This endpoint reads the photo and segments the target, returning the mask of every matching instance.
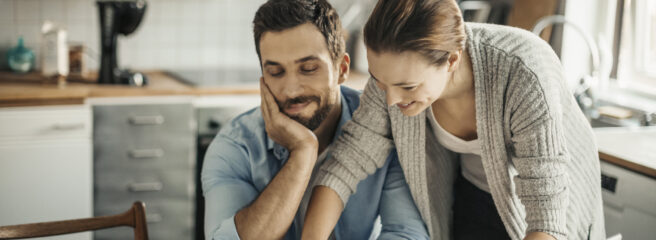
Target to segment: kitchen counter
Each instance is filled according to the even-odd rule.
[[[259,94],[258,85],[250,86],[239,86],[237,87],[229,86],[218,88],[196,88],[189,86],[162,72],[155,71],[145,73],[149,80],[149,85],[142,87],[138,87],[123,85],[101,85],[93,83],[75,82],[68,82],[65,86],[59,87],[55,81],[44,82],[38,73],[30,73],[26,75],[17,75],[4,72],[0,74],[0,107],[19,106],[55,105],[64,104],[80,104],[84,102],[86,98],[95,97],[116,97],[139,96],[184,95],[203,95],[226,94]]]
[[[652,178],[656,178],[656,127],[633,127],[629,128],[619,127],[610,127],[608,128],[595,128],[594,130],[599,150],[600,159],[605,161],[642,174]]]
[[[138,87],[122,85],[102,85],[80,81],[68,82],[64,87],[59,87],[55,81],[46,81],[37,73],[30,73],[21,75],[5,72],[0,72],[0,107],[53,105],[72,104],[83,104],[86,98],[101,97],[123,97],[146,96],[183,95],[197,96],[231,94],[259,94],[259,85],[248,85],[213,87],[204,87],[200,88],[187,85],[163,72],[159,71],[145,72],[149,80],[149,85],[142,87]],[[368,76],[352,72],[350,79],[344,84],[350,87],[358,89],[363,89]]]

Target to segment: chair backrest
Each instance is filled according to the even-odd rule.
[[[5,226],[0,227],[0,239],[30,238],[57,235],[81,232],[121,226],[129,226],[134,228],[134,234],[135,240],[147,240],[148,238],[146,221],[145,216],[145,204],[139,201],[134,203],[129,210],[121,214],[109,216],[105,216],[90,218],[69,220],[48,222]]]

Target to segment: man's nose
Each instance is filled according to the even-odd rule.
[[[281,80],[283,80],[281,85],[282,89],[282,93],[286,99],[291,99],[302,95],[303,93],[304,88],[302,83],[301,83],[299,77],[294,74],[290,74],[288,75]]]

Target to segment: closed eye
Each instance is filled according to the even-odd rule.
[[[409,86],[407,87],[402,87],[403,90],[410,91],[414,90],[418,87],[416,86]]]
[[[301,71],[304,73],[312,73],[316,71],[319,67],[318,65],[305,65],[301,67]]]

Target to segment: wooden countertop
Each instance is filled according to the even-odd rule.
[[[0,72],[0,107],[52,105],[75,104],[83,104],[87,98],[102,97],[164,96],[169,95],[189,95],[194,96],[232,94],[259,94],[259,86],[237,86],[205,87],[199,88],[187,85],[163,72],[159,71],[145,72],[149,80],[149,85],[142,87],[119,85],[101,85],[77,80],[69,82],[64,87],[59,87],[55,81],[46,82],[38,73],[32,73],[21,75],[5,72]],[[656,142],[656,127],[634,129],[616,128],[595,128],[599,150],[600,159],[646,175],[656,179],[656,150],[653,150]],[[369,76],[353,72],[345,85],[357,89],[363,89]]]
[[[598,128],[594,129],[599,150],[600,159],[607,162],[611,163],[656,179],[656,127],[633,127],[629,128],[619,127],[612,127],[608,128]]]
[[[83,104],[86,98],[99,97],[157,96],[170,95],[190,95],[194,96],[230,94],[259,94],[259,85],[226,86],[218,87],[204,87],[200,88],[187,85],[163,72],[159,71],[145,72],[149,80],[149,85],[141,87],[122,85],[100,85],[88,80],[69,81],[63,87],[59,87],[55,80],[48,80],[42,77],[38,73],[16,74],[5,72],[0,72],[0,107],[50,105],[73,104]],[[363,89],[368,76],[356,73],[352,75],[345,85],[358,89]]]

